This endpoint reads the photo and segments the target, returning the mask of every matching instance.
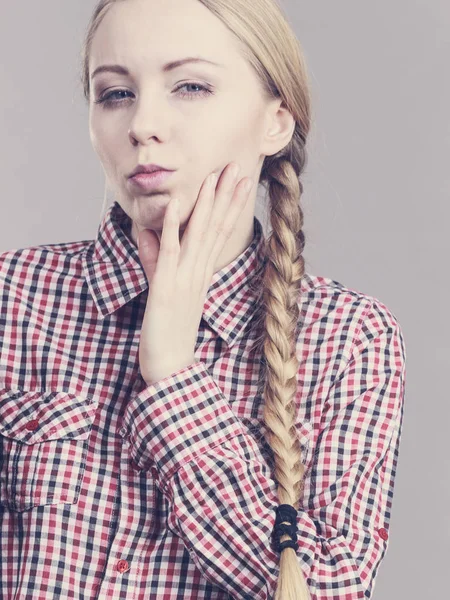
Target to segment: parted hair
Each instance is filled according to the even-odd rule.
[[[263,416],[266,442],[272,452],[273,468],[278,504],[291,504],[297,511],[301,503],[305,467],[302,461],[302,448],[296,428],[296,401],[298,362],[296,347],[300,325],[300,289],[305,270],[303,254],[305,242],[303,212],[299,202],[304,189],[299,177],[305,169],[307,158],[305,147],[311,124],[311,103],[310,88],[304,56],[299,42],[277,0],[198,0],[226,25],[236,37],[244,56],[257,75],[262,93],[268,100],[280,98],[295,120],[295,129],[289,144],[276,154],[265,158],[259,180],[267,192],[271,232],[263,242],[264,266],[258,279],[258,309],[253,323],[256,347],[260,349],[263,368],[262,387]],[[310,600],[310,594],[295,550],[287,546],[281,553],[275,600]],[[104,16],[113,5],[128,0],[100,0],[94,8],[82,47],[81,78],[85,100],[90,101],[89,58],[93,38]],[[280,536],[280,543],[291,538],[287,533]]]

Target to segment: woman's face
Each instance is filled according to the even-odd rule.
[[[241,167],[240,180],[247,175],[257,180],[247,206],[247,224],[252,226],[257,183],[264,158],[262,142],[268,126],[268,105],[261,93],[256,76],[240,54],[233,36],[218,18],[196,0],[130,0],[114,4],[101,23],[94,37],[90,57],[91,95],[89,113],[90,137],[117,200],[133,221],[133,234],[144,228],[162,232],[165,210],[171,196],[179,197],[181,226],[183,231],[195,206],[200,189],[206,177],[213,171],[220,175],[230,162],[237,162]],[[176,171],[155,191],[143,194],[131,186],[128,177],[138,164],[153,163]],[[162,65],[187,57],[202,57],[220,65],[190,62],[166,71]],[[118,65],[127,69],[128,74],[105,71],[95,75],[96,69],[105,65]],[[109,95],[109,103],[97,103]]]

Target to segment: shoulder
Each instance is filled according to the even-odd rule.
[[[300,298],[300,307],[304,333],[300,336],[308,335],[338,347],[347,358],[351,356],[355,345],[366,345],[374,338],[382,336],[389,337],[395,336],[404,354],[404,346],[402,330],[396,314],[379,298],[350,287],[339,281],[326,277],[305,273],[302,283]]]
[[[49,287],[52,279],[62,275],[75,276],[82,271],[82,258],[88,248],[93,244],[93,240],[78,241],[53,244],[45,244],[21,248],[10,249],[0,253],[0,289],[3,293],[4,302],[9,291],[15,291],[26,288],[31,289],[44,279]]]
[[[29,266],[35,265],[48,259],[52,260],[58,257],[68,257],[66,258],[76,257],[83,253],[88,247],[92,245],[93,240],[78,241],[48,244],[39,245],[21,248],[10,249],[0,253],[0,264],[2,269],[16,266],[14,265]]]

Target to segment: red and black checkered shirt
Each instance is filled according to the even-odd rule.
[[[196,362],[148,387],[140,375],[138,353],[140,332],[148,294],[147,279],[130,234],[130,220],[116,201],[102,219],[96,239],[8,250],[0,256],[0,596],[2,600],[112,599],[118,600],[235,599],[267,600],[273,597],[279,572],[279,555],[273,549],[272,537],[278,504],[271,452],[263,437],[262,392],[259,377],[263,363],[252,347],[256,301],[251,283],[261,270],[260,253],[263,229],[255,216],[253,243],[231,263],[214,275],[205,303],[195,351]],[[376,574],[387,549],[396,470],[402,426],[405,382],[405,348],[398,320],[382,302],[330,279],[305,273],[299,303],[303,323],[298,339],[297,429],[306,468],[302,504],[298,511],[298,558],[313,600],[371,598]]]

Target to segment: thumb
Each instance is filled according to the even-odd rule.
[[[152,281],[156,268],[158,259],[160,244],[157,234],[153,230],[145,229],[138,233],[137,241],[139,257],[147,277],[148,281]]]

